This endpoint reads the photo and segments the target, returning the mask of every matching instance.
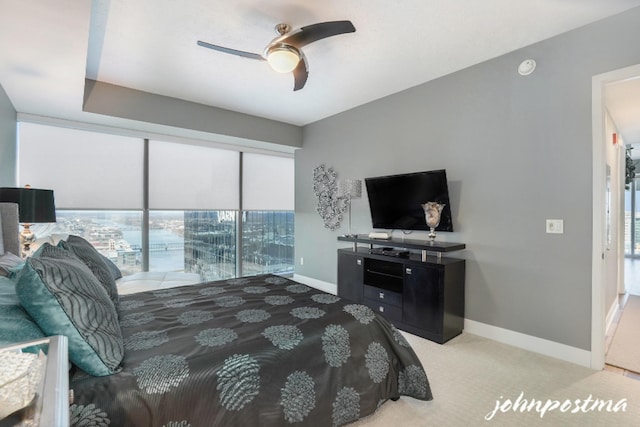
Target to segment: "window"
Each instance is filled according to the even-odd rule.
[[[124,275],[131,274],[142,271],[142,253],[141,249],[142,233],[142,211],[70,210],[64,210],[56,209],[57,220],[56,224],[33,224],[32,228],[38,237],[59,234],[72,234],[80,236],[86,239],[100,252],[117,265]]]
[[[198,272],[203,280],[213,280],[236,277],[236,251],[237,212],[239,208],[240,180],[239,172],[241,153],[233,151],[164,141],[152,140],[149,144],[149,270],[166,270],[170,264],[181,265],[185,272]],[[162,251],[163,239],[176,240],[178,234],[183,247],[171,253]]]
[[[252,275],[266,273],[292,273],[294,262],[293,244],[294,238],[294,186],[286,184],[294,182],[294,165],[292,159],[245,152],[242,157],[242,206],[243,210],[242,233],[242,275]]]
[[[87,239],[127,275],[141,270],[198,272],[204,281],[265,273],[293,273],[293,178],[293,158],[254,153],[245,153],[193,144],[116,136],[94,132],[28,123],[19,123],[19,183],[39,188],[52,188],[55,192],[58,224],[40,224],[35,231],[40,236],[55,233],[77,234]]]
[[[237,211],[195,211],[185,213],[186,230],[187,239],[188,271],[199,273],[204,280],[213,280],[236,277],[236,261],[237,257],[236,232]]]
[[[290,211],[244,211],[243,216],[243,229],[242,240],[243,268],[242,275],[246,276],[267,273],[293,273],[294,259],[294,214]]]

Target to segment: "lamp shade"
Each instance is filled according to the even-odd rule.
[[[344,196],[346,196],[352,199],[358,198],[362,197],[362,181],[355,179],[346,179],[343,181],[339,182],[339,193]]]
[[[56,222],[56,216],[53,190],[26,188],[10,188],[4,187],[0,189],[0,202],[11,202],[19,204],[19,223],[41,223]]]

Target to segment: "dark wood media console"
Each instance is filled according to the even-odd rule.
[[[366,236],[351,237],[341,236],[337,240],[353,242],[353,248],[338,249],[338,296],[367,305],[387,318],[398,328],[438,343],[443,343],[460,334],[463,329],[464,311],[465,260],[443,257],[441,253],[465,249],[465,244],[442,242],[428,242],[405,239],[393,239],[387,240],[371,239]],[[376,246],[419,250],[404,256],[393,256],[382,254]],[[364,243],[368,246],[358,246]]]

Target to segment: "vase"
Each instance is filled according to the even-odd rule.
[[[421,205],[424,211],[425,215],[426,223],[430,230],[428,236],[431,241],[434,241],[436,237],[435,228],[439,225],[442,211],[446,204],[442,204],[435,202],[428,202]]]

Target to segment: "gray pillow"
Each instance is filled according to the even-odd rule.
[[[72,362],[90,375],[103,376],[119,372],[124,354],[123,339],[116,310],[105,289],[85,264],[68,251],[45,243],[42,247],[38,258],[29,257],[17,276],[16,291],[21,304],[46,335],[67,335],[69,346],[69,357]]]
[[[105,256],[101,254],[100,254],[105,262],[114,280],[117,280],[123,277],[122,273],[115,263],[113,263],[110,259]]]
[[[10,252],[6,252],[0,256],[0,276],[8,277],[11,276],[11,269],[21,264],[24,261],[19,257]]]
[[[119,298],[115,281],[111,272],[102,255],[87,241],[80,236],[70,235],[66,241],[61,240],[58,244],[58,246],[69,250],[79,258],[82,262],[86,264],[94,275],[104,287],[117,310],[119,303]]]

